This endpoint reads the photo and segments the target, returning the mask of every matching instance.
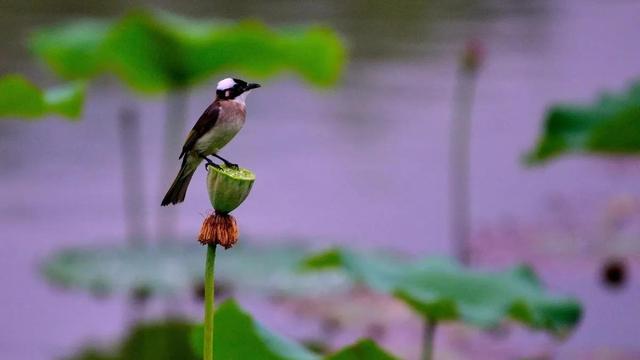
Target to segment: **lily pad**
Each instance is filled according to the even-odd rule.
[[[139,359],[172,360],[176,359],[193,360],[202,359],[202,343],[203,327],[183,319],[169,319],[165,320],[143,323],[134,326],[122,342],[109,349],[90,347],[84,349],[67,360],[135,360]],[[267,329],[256,321],[233,300],[227,300],[218,307],[215,314],[215,328],[214,359],[240,360],[247,359],[284,360],[319,360],[323,358],[291,340],[283,337]],[[323,359],[330,360],[348,360],[352,359],[389,360],[395,359],[370,340],[363,340]]]
[[[111,293],[128,294],[142,290],[151,295],[159,296],[191,293],[195,287],[202,283],[206,249],[199,245],[192,239],[193,244],[176,243],[148,246],[118,246],[94,248],[75,248],[59,251],[43,261],[41,269],[47,280],[64,288],[77,289],[102,295]],[[281,243],[276,245],[262,246],[249,245],[252,239],[240,239],[239,245],[228,252],[220,253],[216,261],[216,278],[218,284],[229,284],[235,292],[255,292],[268,295],[311,296],[323,295],[346,291],[350,286],[344,275],[336,273],[318,274],[300,274],[295,270],[299,261],[310,253],[299,245]]]
[[[293,27],[275,30],[255,21],[233,23],[187,19],[166,13],[135,10],[114,21],[83,20],[67,24],[38,30],[31,36],[30,47],[40,57],[58,74],[69,79],[86,79],[106,72],[115,73],[125,83],[136,90],[148,93],[156,93],[191,86],[221,72],[239,72],[252,77],[266,78],[285,71],[294,72],[310,83],[321,86],[333,85],[338,79],[345,61],[345,50],[338,36],[328,28],[316,26],[310,27]]]
[[[42,90],[21,76],[13,74],[14,75],[6,75],[0,78],[0,117],[16,117],[33,119],[51,115],[60,115],[71,119],[79,117],[84,100],[85,92],[85,87],[83,83],[79,82],[64,85],[45,90]]]
[[[234,300],[227,300],[215,311],[214,346],[214,359],[254,359],[277,360],[313,360],[321,358],[297,343],[271,332],[258,323],[248,314],[241,309]],[[202,341],[203,331],[202,326],[198,326],[193,333],[192,343],[198,354],[202,354]]]
[[[362,340],[335,353],[327,357],[326,360],[396,360],[397,358],[391,355],[384,350],[372,340],[366,339],[367,340]]]
[[[195,325],[186,319],[168,319],[159,321],[140,323],[130,329],[124,340],[111,349],[92,347],[85,348],[75,355],[71,356],[66,360],[126,360],[143,359],[166,360],[180,359],[187,360],[196,360],[201,359],[196,353],[191,344],[191,334]]]
[[[484,328],[494,327],[504,320],[509,319],[535,329],[543,330],[558,336],[565,335],[577,325],[581,316],[581,308],[577,300],[552,295],[545,291],[531,269],[523,265],[507,271],[482,271],[465,268],[450,260],[442,259],[428,259],[413,262],[401,259],[363,255],[348,250],[334,249],[308,258],[305,262],[305,269],[341,269],[356,281],[363,283],[377,291],[395,296],[403,301],[417,313],[424,317],[433,321],[461,321]]]
[[[543,132],[536,146],[526,157],[526,161],[530,164],[539,164],[562,155],[573,153],[583,153],[601,155],[640,155],[640,81],[636,81],[625,92],[603,94],[599,99],[591,104],[585,105],[562,104],[551,107],[546,116]]]
[[[109,32],[111,24],[109,22],[89,19],[81,19],[66,25],[48,28],[35,32],[30,39],[30,48],[47,64],[51,67],[54,72],[67,79],[75,80],[91,78],[103,71],[104,60],[103,45]]]

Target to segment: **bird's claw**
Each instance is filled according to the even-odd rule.
[[[206,162],[205,166],[205,170],[209,171],[208,170],[208,167],[211,166],[219,170],[222,170],[222,168],[217,164],[213,162],[213,161],[206,157],[204,157],[204,158]]]
[[[224,161],[225,165],[225,166],[235,170],[238,170],[239,168],[238,164],[233,163],[226,161],[225,162]]]
[[[215,169],[222,170],[221,166],[215,163],[211,162],[212,163],[206,163],[205,166],[205,170],[209,171],[208,170],[208,167],[211,166],[215,168]]]

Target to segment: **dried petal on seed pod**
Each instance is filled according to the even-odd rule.
[[[230,248],[237,242],[239,234],[237,223],[233,216],[227,214],[211,213],[203,222],[198,238],[199,242],[204,245],[210,244],[211,245],[215,244],[223,246],[226,250]]]

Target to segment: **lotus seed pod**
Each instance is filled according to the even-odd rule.
[[[207,185],[209,196],[212,206],[218,214],[227,214],[237,208],[247,197],[255,180],[255,175],[250,171],[244,168],[236,169],[224,166],[219,169],[209,165],[208,170]]]

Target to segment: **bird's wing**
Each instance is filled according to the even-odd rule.
[[[180,159],[187,153],[193,149],[198,139],[212,128],[213,128],[217,121],[219,115],[220,109],[218,102],[214,102],[205,110],[189,133],[185,142],[183,146],[182,151],[179,157]]]

